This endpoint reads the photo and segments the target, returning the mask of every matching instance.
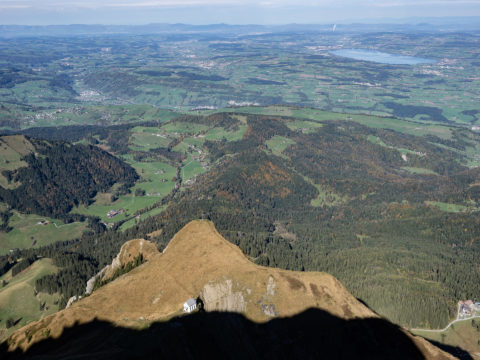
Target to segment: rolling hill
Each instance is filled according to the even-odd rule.
[[[35,286],[36,280],[46,275],[55,273],[59,270],[52,264],[52,259],[40,259],[18,274],[12,277],[12,270],[0,277],[0,281],[3,285],[0,289],[0,321],[3,326],[10,320],[11,324],[6,328],[0,329],[0,337],[1,341],[5,340],[14,330],[29,323],[47,315],[54,313],[59,310],[59,294],[50,294],[36,291]]]

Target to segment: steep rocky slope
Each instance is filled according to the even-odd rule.
[[[208,336],[210,344],[190,342],[178,345],[192,357],[199,357],[199,351],[208,351],[212,354],[220,354],[220,343],[226,342],[224,336],[253,356],[258,355],[258,348],[279,341],[298,338],[298,342],[292,339],[288,347],[294,352],[305,347],[305,342],[311,332],[330,333],[329,347],[338,342],[338,350],[360,341],[364,350],[356,357],[369,356],[374,359],[379,354],[391,354],[391,358],[421,358],[446,359],[450,357],[421,338],[414,337],[377,316],[350,294],[340,282],[328,274],[313,272],[295,272],[258,266],[254,264],[235,246],[224,239],[209,221],[193,221],[176,234],[162,254],[155,255],[151,260],[99,289],[67,309],[22,328],[10,337],[4,347],[13,350],[55,354],[59,357],[88,352],[88,357],[102,358],[125,352],[116,342],[131,331],[134,337],[139,334],[135,329],[146,329],[145,337],[162,333],[164,337],[141,349],[168,348],[179,339],[170,339],[180,328],[197,333],[194,338]],[[190,315],[174,319],[181,314],[183,303],[192,296],[201,298],[208,313]],[[284,343],[278,345],[268,357],[282,354]],[[289,334],[296,326],[304,330],[305,336]],[[176,350],[172,348],[164,356],[173,356]],[[57,352],[60,342],[64,352]],[[151,323],[159,320],[168,321],[163,323]],[[60,338],[57,340],[44,340],[47,338]],[[115,332],[117,341],[111,338]],[[309,348],[316,344],[308,342]],[[10,356],[22,354],[17,351]]]
[[[111,280],[115,277],[117,273],[130,264],[136,261],[138,256],[142,257],[142,262],[149,260],[159,253],[158,249],[152,242],[142,239],[133,239],[135,240],[130,240],[123,244],[119,252],[110,265],[105,266],[102,270],[90,279],[88,280],[86,288],[86,293],[89,294],[93,291],[96,281],[103,281],[103,282]]]

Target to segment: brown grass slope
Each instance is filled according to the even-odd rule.
[[[249,321],[262,323],[276,316],[276,321],[297,315],[310,308],[320,309],[333,318],[345,321],[383,321],[351,295],[340,282],[330,275],[316,272],[296,272],[258,266],[249,261],[239,248],[225,240],[217,231],[212,223],[207,221],[192,221],[174,236],[163,254],[156,255],[151,260],[96,291],[67,309],[22,328],[9,338],[7,344],[10,351],[17,349],[25,350],[48,337],[59,338],[67,327],[88,326],[93,320],[128,328],[145,328],[154,321],[170,319],[180,314],[184,302],[191,296],[202,296],[206,310],[241,312]],[[424,358],[445,359],[449,356],[421,338],[416,338],[396,328],[401,335],[410,339]],[[193,319],[197,315],[182,318]]]

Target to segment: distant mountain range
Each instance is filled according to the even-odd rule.
[[[104,25],[100,24],[92,25],[81,24],[61,25],[0,25],[0,37],[56,36],[66,36],[118,34],[150,34],[173,33],[205,33],[240,34],[262,32],[332,32],[334,24],[296,24],[274,25],[243,25],[217,24],[203,25],[156,23],[141,25]],[[471,31],[480,30],[480,17],[449,17],[447,18],[417,18],[395,19],[384,19],[381,23],[376,20],[371,20],[371,23],[357,22],[338,24],[335,28],[335,32],[375,32],[379,31],[410,32],[425,31],[429,32],[460,31]]]

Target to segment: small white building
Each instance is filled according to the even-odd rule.
[[[196,309],[197,305],[196,300],[192,298],[190,298],[184,303],[184,307],[183,308],[184,312],[190,313],[194,310]]]

